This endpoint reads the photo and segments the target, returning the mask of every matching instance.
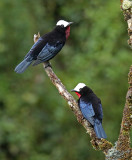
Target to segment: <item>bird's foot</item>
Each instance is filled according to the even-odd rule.
[[[44,62],[44,68],[50,67],[51,68],[52,68],[51,64],[48,62]]]

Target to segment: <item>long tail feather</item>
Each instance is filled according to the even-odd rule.
[[[35,66],[43,62],[40,60],[36,60],[33,64],[32,66]]]
[[[17,73],[23,73],[26,69],[32,62],[32,59],[31,61],[27,61],[27,59],[24,59],[21,63],[16,66],[15,71]]]
[[[101,123],[97,118],[95,121],[94,128],[96,135],[98,138],[102,138],[106,139],[107,137]]]

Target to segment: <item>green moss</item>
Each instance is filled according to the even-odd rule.
[[[124,131],[122,131],[123,135],[127,136],[125,135],[129,135],[129,132],[127,131],[122,130]]]
[[[105,151],[106,149],[106,151],[111,148],[112,148],[113,144],[112,146],[112,143],[104,139],[103,139],[98,143],[98,147],[97,144],[92,142],[92,145],[95,150],[101,150]]]

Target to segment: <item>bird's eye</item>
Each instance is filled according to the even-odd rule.
[[[65,25],[61,25],[62,29],[64,26]]]

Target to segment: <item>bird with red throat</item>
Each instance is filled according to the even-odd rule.
[[[24,59],[21,63],[16,66],[15,71],[17,73],[23,73],[32,62],[34,62],[33,65],[34,66],[43,62],[47,62],[47,66],[50,66],[49,61],[50,60],[58,54],[61,49],[62,49],[65,44],[66,41],[70,35],[70,25],[74,22],[68,22],[63,20],[59,20],[57,23],[55,28],[50,32],[46,34],[39,38],[37,42],[33,45],[27,54],[24,58]]]
[[[80,83],[72,90],[71,91],[76,93],[79,98],[78,103],[83,116],[93,127],[96,134],[97,138],[101,139],[102,138],[106,139],[107,137],[104,130],[102,126],[103,113],[101,101],[95,94],[92,90],[83,83]]]

